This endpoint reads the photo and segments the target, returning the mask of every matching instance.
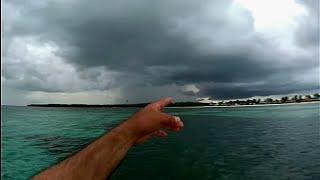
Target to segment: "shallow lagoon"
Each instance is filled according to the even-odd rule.
[[[319,127],[320,117],[319,113],[320,103],[313,104],[289,105],[258,107],[206,108],[170,108],[165,110],[170,113],[179,116],[184,120],[185,127],[181,133],[171,133],[167,139],[154,139],[142,145],[133,148],[110,179],[239,179],[320,179],[320,140]],[[2,106],[2,171],[1,178],[6,179],[26,179],[37,172],[75,152],[116,125],[136,111],[136,108],[58,108]]]

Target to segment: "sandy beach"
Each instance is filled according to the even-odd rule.
[[[290,103],[274,104],[263,104],[247,105],[239,105],[223,106],[197,106],[181,107],[165,107],[168,108],[230,108],[247,107],[260,107],[271,106],[275,106],[292,105],[296,105],[309,104],[313,104],[320,103],[320,101],[314,101],[310,102],[306,102],[294,103]]]

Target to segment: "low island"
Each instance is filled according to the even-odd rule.
[[[297,103],[316,102],[320,102],[320,97],[319,93],[317,93],[313,95],[307,95],[303,96],[301,95],[296,95],[292,97],[285,96],[280,99],[274,99],[270,98],[262,99],[256,99],[238,100],[234,100],[214,102],[213,101],[205,102],[175,102],[175,103],[168,106],[169,107],[215,107],[238,106],[246,106],[269,105],[286,104]],[[150,103],[127,104],[129,103],[125,104],[30,104],[27,106],[38,107],[112,107],[143,107]],[[206,100],[211,100],[208,98],[206,98]]]

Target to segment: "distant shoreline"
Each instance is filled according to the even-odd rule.
[[[294,105],[309,104],[314,104],[319,103],[320,105],[320,101],[310,101],[312,102],[307,102],[293,103],[289,103],[273,104],[263,104],[247,105],[231,105],[227,106],[223,105],[219,106],[215,105],[209,106],[197,106],[181,107],[167,107],[170,108],[230,108],[247,107],[257,107],[274,106],[290,105]]]
[[[222,108],[247,107],[258,107],[269,106],[290,105],[307,104],[316,103],[320,103],[320,101],[312,101],[310,102],[302,102],[282,103],[278,103],[262,104],[242,105],[210,105],[209,103],[189,102],[178,102],[168,106],[167,108]],[[86,104],[31,104],[26,106],[33,107],[71,107],[80,108],[87,107],[91,108],[104,107],[110,108],[125,107],[143,107],[150,103],[142,103],[138,104],[112,104],[108,105]]]
[[[144,107],[151,103],[141,103],[137,104],[31,104],[26,106],[37,107],[106,107],[110,108],[125,107]],[[203,106],[207,106],[211,105],[209,103],[191,102],[179,102],[169,105],[169,107],[184,107],[197,106],[195,107]]]

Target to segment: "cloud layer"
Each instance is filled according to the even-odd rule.
[[[167,0],[154,2],[146,0],[133,1],[127,0],[89,1],[30,1],[4,1],[3,58],[3,88],[13,89],[31,94],[36,92],[49,94],[60,93],[106,92],[116,96],[115,103],[128,99],[133,102],[152,100],[159,97],[170,95],[182,100],[191,100],[198,96],[210,96],[216,99],[241,98],[255,96],[282,94],[319,89],[319,7],[316,0],[306,1],[297,1],[298,5],[306,9],[306,13],[294,18],[296,24],[283,28],[285,35],[272,32],[258,32],[254,25],[256,20],[249,10],[230,0],[203,1]],[[10,96],[6,99],[10,104]],[[31,98],[28,102],[36,101]]]

